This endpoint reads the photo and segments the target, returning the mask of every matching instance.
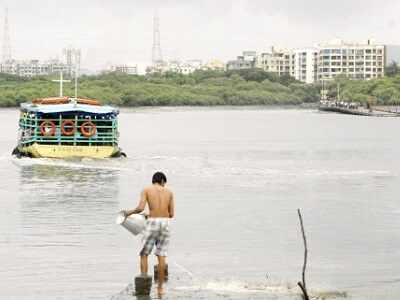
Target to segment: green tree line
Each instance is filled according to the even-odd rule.
[[[111,73],[93,76],[80,76],[79,81],[79,87],[78,96],[97,99],[104,104],[110,104],[120,106],[161,106],[202,105],[206,106],[219,105],[292,105],[307,103],[318,103],[320,96],[321,84],[305,84],[298,81],[289,76],[281,76],[258,69],[251,69],[247,70],[227,71],[197,71],[189,75],[184,75],[175,73],[157,74],[142,76]],[[372,99],[380,104],[398,104],[400,99],[400,75],[398,66],[392,66],[388,72],[388,76],[382,78],[366,81],[356,81],[340,76],[326,84],[330,95],[335,96],[339,84],[341,92],[341,100],[366,102]],[[0,73],[0,107],[13,107],[36,98],[57,96],[59,92],[59,86],[50,80],[57,79],[57,75],[45,77],[24,78]],[[73,83],[64,85],[64,94],[72,96],[74,92]]]
[[[197,71],[189,75],[185,75],[174,73],[156,74],[141,76],[112,73],[93,76],[80,76],[79,81],[79,87],[78,96],[97,99],[103,103],[121,106],[140,106],[219,105],[271,105],[298,104],[318,101],[319,93],[316,87],[303,84],[288,76],[279,77],[273,74],[257,69],[224,72],[220,71]],[[50,80],[57,79],[57,75],[46,77],[23,78],[6,74],[0,74],[0,107],[12,107],[36,98],[57,96],[59,92],[59,86]],[[64,95],[74,95],[73,83],[64,85]]]

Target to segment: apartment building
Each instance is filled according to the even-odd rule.
[[[316,82],[318,77],[318,69],[317,65],[318,59],[318,50],[314,48],[306,48],[304,49],[298,49],[294,50],[294,77],[298,80],[310,84]]]
[[[65,74],[71,74],[72,70],[72,66],[64,63],[56,59],[42,62],[38,60],[12,60],[4,62],[0,66],[0,72],[5,73],[11,74],[23,77],[27,77],[44,76],[62,72]]]
[[[179,60],[173,60],[160,62],[154,65],[146,67],[146,72],[147,74],[156,73],[167,73],[165,72],[177,73],[187,75],[192,73],[203,68],[203,63],[201,60],[194,59],[190,60],[183,61]]]
[[[293,50],[289,49],[279,49],[272,46],[270,52],[261,53],[257,58],[256,66],[262,69],[267,72],[275,73],[280,76],[285,75],[294,76],[295,54]]]
[[[124,74],[133,75],[138,75],[138,66],[136,65],[131,65],[123,64],[121,65],[114,65],[110,67],[110,71],[113,72]]]
[[[376,44],[373,40],[369,40],[364,43],[347,43],[341,40],[334,40],[327,43],[321,44],[318,47],[318,79],[319,81],[332,79],[339,75],[343,75],[350,78],[365,80],[382,77],[384,76],[384,68],[386,63],[385,54],[385,45]]]
[[[257,55],[256,51],[244,51],[241,56],[237,56],[236,60],[232,60],[227,62],[226,68],[227,70],[231,70],[250,69],[256,67]]]

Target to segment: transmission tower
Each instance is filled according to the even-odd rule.
[[[154,65],[158,64],[162,62],[162,55],[160,43],[160,26],[158,14],[157,9],[154,13],[153,22],[153,38],[152,57],[152,64]]]
[[[3,63],[4,63],[11,60],[12,59],[11,50],[10,34],[9,30],[8,13],[8,9],[6,6],[5,11],[4,25],[3,42],[3,48],[2,59]]]

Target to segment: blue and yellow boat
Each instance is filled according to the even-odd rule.
[[[60,97],[34,99],[31,103],[24,103],[20,104],[19,137],[17,146],[12,153],[18,157],[25,156],[35,158],[71,158],[75,157],[80,158],[86,157],[91,158],[104,158],[125,156],[118,145],[118,118],[119,111],[116,107],[100,105],[100,101],[89,99]]]

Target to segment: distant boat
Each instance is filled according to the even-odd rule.
[[[355,102],[351,102],[340,100],[340,87],[338,84],[337,91],[337,95],[336,99],[328,99],[327,94],[327,90],[324,90],[324,84],[321,93],[321,97],[319,107],[319,111],[330,112],[345,114],[355,115],[362,116],[387,117],[400,117],[400,113],[391,111],[387,111],[380,109],[375,109],[368,103],[366,108],[360,104]]]
[[[118,109],[111,106],[102,106],[99,101],[92,99],[61,97],[55,97],[51,98],[46,98],[36,99],[29,103],[24,103],[20,104],[19,137],[17,146],[12,153],[18,157],[25,156],[36,158],[46,157],[49,158],[65,158],[78,157],[101,158],[116,157],[125,155],[118,146],[118,122],[117,117],[119,113]]]

